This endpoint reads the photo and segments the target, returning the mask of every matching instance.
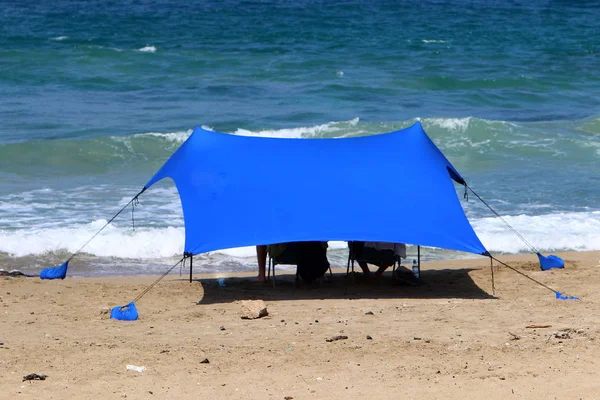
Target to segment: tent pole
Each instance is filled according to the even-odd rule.
[[[418,264],[419,277],[420,275],[420,271],[421,273],[420,268],[420,245],[418,245],[418,259],[417,266]]]
[[[495,285],[494,276],[493,263],[493,259],[490,255],[490,266],[491,270],[492,286],[492,293],[494,297],[495,295]]]
[[[193,260],[193,255],[190,255],[190,269],[189,280],[191,284],[192,281],[192,276]]]

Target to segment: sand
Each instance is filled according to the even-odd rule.
[[[546,285],[567,294],[580,297],[582,301],[556,301],[554,293],[504,267],[494,266],[495,296],[493,292],[489,259],[425,263],[421,274],[427,285],[416,287],[397,284],[388,274],[380,282],[346,281],[344,271],[334,271],[333,281],[312,285],[293,285],[293,274],[285,274],[275,287],[259,284],[243,274],[228,278],[222,288],[215,276],[195,275],[192,283],[178,273],[169,275],[137,302],[141,319],[130,322],[109,319],[106,308],[128,303],[152,283],[156,277],[68,278],[62,281],[42,281],[38,278],[0,277],[0,398],[5,399],[292,399],[369,399],[392,398],[423,399],[595,399],[600,397],[600,292],[600,252],[561,253],[566,262],[565,270],[539,271],[535,256],[508,256],[501,259]],[[243,300],[264,300],[269,314],[259,319],[243,319],[239,316]],[[22,380],[25,375],[33,373],[47,375],[45,380]],[[146,368],[141,372],[126,369],[128,365]],[[348,338],[327,341],[337,336]]]

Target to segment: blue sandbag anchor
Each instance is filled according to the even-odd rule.
[[[130,321],[137,320],[139,316],[137,309],[134,302],[132,302],[124,306],[118,306],[113,308],[111,312],[110,318],[118,320]]]
[[[49,280],[54,279],[64,279],[66,276],[69,261],[66,262],[59,266],[48,268],[43,269],[40,273],[40,278]]]
[[[556,292],[556,299],[563,300],[581,300],[580,298],[573,296],[566,295],[559,292]]]
[[[555,255],[544,256],[538,252],[537,255],[539,259],[541,270],[544,271],[551,269],[562,268],[564,268],[564,261],[559,257]]]

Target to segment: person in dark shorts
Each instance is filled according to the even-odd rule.
[[[349,247],[352,254],[352,258],[357,261],[366,279],[379,279],[387,269],[394,264],[395,260],[399,257],[406,257],[406,246],[402,243],[350,241]],[[368,263],[377,266],[376,272],[372,273],[369,268]]]
[[[327,256],[327,242],[313,241],[303,241],[301,242],[290,242],[271,245],[262,245],[256,246],[258,265],[258,282],[265,282],[266,278],[266,268],[267,256],[270,252],[272,257],[276,259],[281,256],[283,256],[292,262],[283,262],[297,265],[297,275],[306,282],[311,282],[323,276],[330,266]]]

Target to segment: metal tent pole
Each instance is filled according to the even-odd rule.
[[[419,277],[421,272],[420,267],[420,245],[418,245],[418,260],[417,262],[419,274]]]

